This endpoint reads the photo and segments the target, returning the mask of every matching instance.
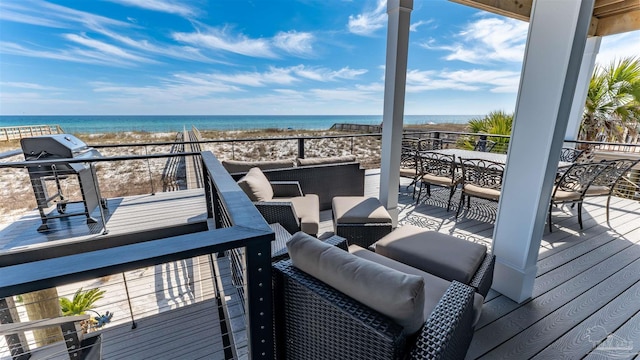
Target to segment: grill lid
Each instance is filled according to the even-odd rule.
[[[82,141],[76,137],[70,134],[55,134],[50,135],[31,137],[21,139],[21,146],[26,160],[48,159],[88,157],[100,156],[99,152],[88,146]]]

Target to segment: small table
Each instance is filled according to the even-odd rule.
[[[456,160],[458,163],[460,158],[469,159],[478,159],[496,162],[499,163],[506,164],[507,160],[507,154],[487,152],[459,149],[444,149],[442,150],[433,150],[435,152],[447,155],[454,155]],[[557,164],[559,169],[571,166],[574,163],[561,161]]]
[[[288,253],[286,245],[288,241],[292,235],[283,227],[279,223],[269,224],[269,225],[275,234],[275,240],[271,242],[271,261],[275,262],[288,257]]]

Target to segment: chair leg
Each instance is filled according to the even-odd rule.
[[[458,218],[462,208],[464,204],[464,193],[462,193],[460,197],[460,199],[457,211],[456,212],[456,219]]]
[[[578,220],[580,228],[581,229],[583,229],[582,216],[582,202],[578,202]]]
[[[428,197],[431,197],[430,185],[431,184],[427,183],[427,193]]]
[[[609,215],[610,211],[609,210],[611,195],[609,195],[607,199],[606,208],[606,215],[607,223],[611,228],[610,223],[610,219]]]
[[[454,186],[452,186],[450,192],[450,194],[447,205],[447,212],[449,212],[452,198],[454,194],[456,187]]]
[[[552,202],[549,207],[548,216],[548,223],[550,234],[552,231],[552,219],[551,215],[553,204]]]

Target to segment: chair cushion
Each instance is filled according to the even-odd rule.
[[[315,194],[307,194],[302,197],[277,197],[270,200],[270,202],[291,202],[298,217],[300,222],[300,230],[311,235],[317,235],[319,231],[320,216],[319,215],[319,197]]]
[[[405,273],[419,276],[423,278],[425,286],[424,318],[423,323],[428,318],[452,282],[429,273],[402,263],[365,249],[356,245],[349,245],[349,252],[357,256],[377,263]],[[484,298],[481,294],[475,293],[473,302],[474,314],[473,326],[477,323],[481,315]]]
[[[298,231],[287,243],[288,252],[294,266],[361,303],[391,318],[404,328],[404,332],[408,334],[414,333],[420,329],[424,322],[425,282],[423,277],[405,273],[354,255]]]
[[[422,270],[450,281],[456,280],[466,284],[470,283],[473,277],[485,258],[487,250],[486,246],[472,242],[449,235],[407,224],[399,227],[375,243],[375,252],[381,255]]]
[[[283,160],[261,161],[251,161],[229,160],[223,160],[222,163],[223,167],[230,173],[241,173],[248,172],[252,167],[257,167],[263,170],[271,169],[290,168],[295,166],[294,160]]]
[[[334,197],[332,201],[332,206],[335,224],[355,224],[378,223],[392,223],[391,216],[378,199],[372,197],[350,196],[342,196],[338,197]]]
[[[356,157],[353,155],[346,155],[348,156],[330,157],[306,158],[297,158],[296,161],[298,166],[305,166],[327,164],[332,164],[352,162],[356,162]]]
[[[499,200],[500,196],[500,191],[495,189],[480,187],[475,185],[469,184],[464,184],[464,189],[463,187],[464,192],[470,195],[477,197],[493,200]]]
[[[448,177],[437,176],[429,174],[426,174],[422,176],[422,181],[425,182],[436,185],[443,186],[452,186],[453,182],[452,178]]]
[[[417,176],[418,176],[418,171],[414,168],[400,168],[399,173],[401,177],[408,177],[413,178]]]
[[[593,185],[589,186],[586,192],[586,195],[592,196],[603,195],[607,195],[609,194],[611,190],[610,188],[606,186],[596,185]]]
[[[251,201],[267,201],[272,199],[274,194],[271,185],[266,177],[259,168],[251,168],[246,175],[239,180],[238,184],[240,187],[247,195]]]
[[[554,194],[552,200],[558,202],[579,200],[581,196],[581,193],[572,191],[568,191],[557,190]]]

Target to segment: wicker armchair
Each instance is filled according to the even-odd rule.
[[[474,302],[474,289],[458,282],[452,282],[431,314],[417,334],[410,337],[404,335],[401,327],[389,318],[345,295],[293,266],[290,260],[284,260],[274,264],[274,291],[276,342],[277,359],[284,359],[434,359],[464,359],[473,334]]]
[[[274,194],[273,200],[265,201],[257,201],[253,203],[265,219],[269,224],[278,223],[290,233],[294,233],[301,230],[313,236],[317,236],[319,224],[319,209],[317,196],[313,194],[306,196],[302,193],[299,183],[295,181],[270,181]],[[302,224],[303,219],[310,219],[310,223],[305,225]]]

